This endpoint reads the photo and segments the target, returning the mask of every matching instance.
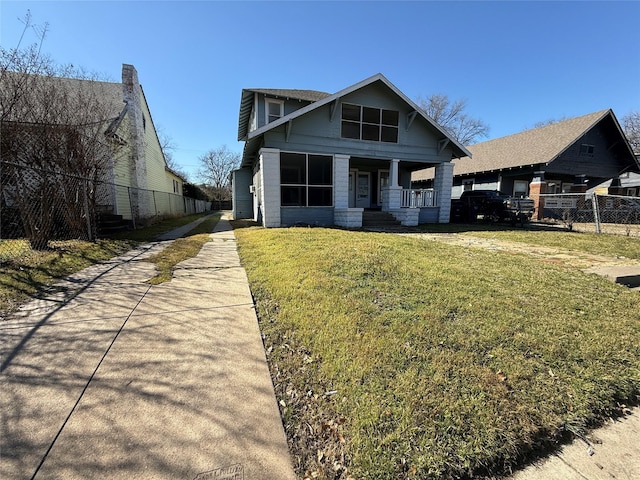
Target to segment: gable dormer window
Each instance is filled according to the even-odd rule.
[[[594,155],[595,147],[594,145],[586,144],[581,144],[580,149],[580,156],[584,156],[593,157]]]
[[[265,103],[266,123],[270,123],[279,119],[284,115],[284,103],[282,100],[270,99],[266,99]]]
[[[398,143],[398,132],[399,112],[397,111],[343,103],[342,106],[342,114],[341,137],[346,138],[393,143]]]

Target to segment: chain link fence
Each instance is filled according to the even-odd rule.
[[[142,189],[109,183],[93,178],[86,178],[57,171],[42,170],[8,162],[0,162],[0,263],[22,256],[31,250],[43,250],[64,242],[67,247],[72,241],[92,241],[119,231],[140,227],[166,217],[181,216],[205,212],[211,209],[212,203],[166,192]]]
[[[609,195],[576,193],[568,194],[539,195],[543,206],[543,221],[561,224],[574,231],[602,233],[640,237],[640,197]]]

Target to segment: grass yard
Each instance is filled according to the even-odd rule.
[[[66,241],[51,241],[49,250],[39,251],[31,250],[28,240],[3,240],[0,244],[0,249],[3,248],[18,256],[14,259],[6,260],[0,264],[0,317],[12,311],[24,302],[58,279],[100,262],[121,254],[133,247],[136,243],[129,240],[108,240],[100,239],[96,243],[76,240]]]
[[[268,229],[236,228],[241,259],[246,269],[256,301],[269,361],[291,450],[300,477],[345,479],[452,478],[502,474],[531,454],[619,412],[623,404],[637,401],[640,393],[640,294],[599,278],[522,255],[465,248],[394,235],[315,228]],[[623,255],[633,256],[634,247],[628,246]],[[527,231],[523,231],[521,241],[530,242]],[[491,232],[487,235],[515,235]],[[568,240],[559,240],[565,249]]]

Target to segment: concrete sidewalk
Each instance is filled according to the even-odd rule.
[[[65,279],[43,299],[30,302],[10,319],[0,324],[0,407],[2,414],[0,437],[0,478],[23,479],[35,478],[186,479],[295,479],[267,365],[246,275],[237,255],[235,238],[228,221],[222,219],[198,255],[178,265],[173,281],[152,287],[144,282],[154,275],[154,265],[140,260],[166,246],[168,242],[151,244]]]

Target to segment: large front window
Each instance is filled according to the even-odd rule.
[[[398,132],[399,112],[397,111],[344,103],[342,107],[341,137],[346,138],[393,143],[398,143]]]
[[[332,168],[333,160],[332,156],[297,153],[281,152],[280,157],[281,192],[281,206],[332,206],[333,176]]]

